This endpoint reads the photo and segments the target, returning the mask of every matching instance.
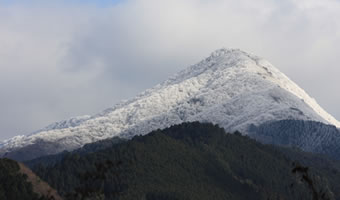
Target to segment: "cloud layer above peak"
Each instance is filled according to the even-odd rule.
[[[175,0],[167,1],[151,0],[99,1],[95,4],[88,1],[34,1],[30,4],[23,1],[0,1],[0,111],[0,140],[19,134],[26,134],[55,121],[78,115],[93,114],[156,84],[189,65],[196,63],[216,49],[223,47],[239,48],[256,54],[266,58],[295,81],[320,103],[329,112],[340,120],[340,111],[337,104],[340,100],[340,95],[337,91],[340,84],[339,74],[340,30],[340,1],[332,0],[319,1],[313,0],[237,0]]]

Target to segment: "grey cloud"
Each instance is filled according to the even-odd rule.
[[[0,8],[0,110],[4,112],[0,116],[1,140],[17,134],[27,134],[53,121],[84,114],[93,114],[114,104],[123,99],[130,98],[147,88],[151,87],[180,70],[199,61],[214,50],[223,47],[240,48],[265,57],[305,89],[329,112],[340,120],[340,111],[337,104],[340,100],[340,94],[336,92],[340,83],[338,76],[340,69],[338,65],[340,58],[337,54],[339,52],[340,32],[340,2],[330,0],[321,1],[311,0],[261,0],[257,1],[247,0],[214,0],[210,1],[200,0],[173,0],[169,1],[149,0],[130,0],[108,7],[92,7],[88,5],[69,5],[65,3],[43,4],[28,6],[13,5]]]

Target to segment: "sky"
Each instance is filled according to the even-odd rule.
[[[131,98],[144,90],[164,81],[173,74],[209,56],[211,52],[222,47],[237,48],[258,55],[267,59],[305,90],[327,111],[340,121],[340,77],[340,0],[334,0],[151,0],[30,0],[0,0],[0,141],[16,135],[28,134],[53,122],[80,115],[95,114],[125,99]]]

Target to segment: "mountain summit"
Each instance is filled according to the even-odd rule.
[[[42,155],[55,153],[65,150],[77,149],[85,144],[116,136],[129,139],[135,135],[143,135],[155,129],[162,129],[175,124],[192,121],[211,122],[219,125],[229,131],[240,131],[247,134],[249,126],[253,125],[257,126],[269,121],[289,119],[318,121],[340,127],[340,123],[323,109],[303,90],[266,60],[256,56],[237,49],[221,49],[214,52],[206,59],[176,74],[164,82],[144,92],[132,99],[118,104],[96,115],[76,118],[53,124],[28,136],[18,136],[0,143],[0,154],[10,153],[23,148],[33,148]]]

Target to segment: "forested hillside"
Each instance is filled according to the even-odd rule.
[[[285,199],[289,200],[318,199],[340,199],[339,186],[340,175],[335,167],[333,171],[315,166],[306,166],[289,158],[288,154],[282,153],[282,149],[267,145],[263,145],[238,133],[234,134],[226,134],[223,128],[209,124],[201,124],[196,123],[186,123],[163,130],[154,131],[145,136],[136,136],[132,140],[115,144],[103,150],[86,154],[74,153],[66,153],[61,160],[53,164],[34,163],[33,170],[40,176],[59,191],[67,199],[137,199],[158,200],[193,199],[197,200],[218,199]]]

